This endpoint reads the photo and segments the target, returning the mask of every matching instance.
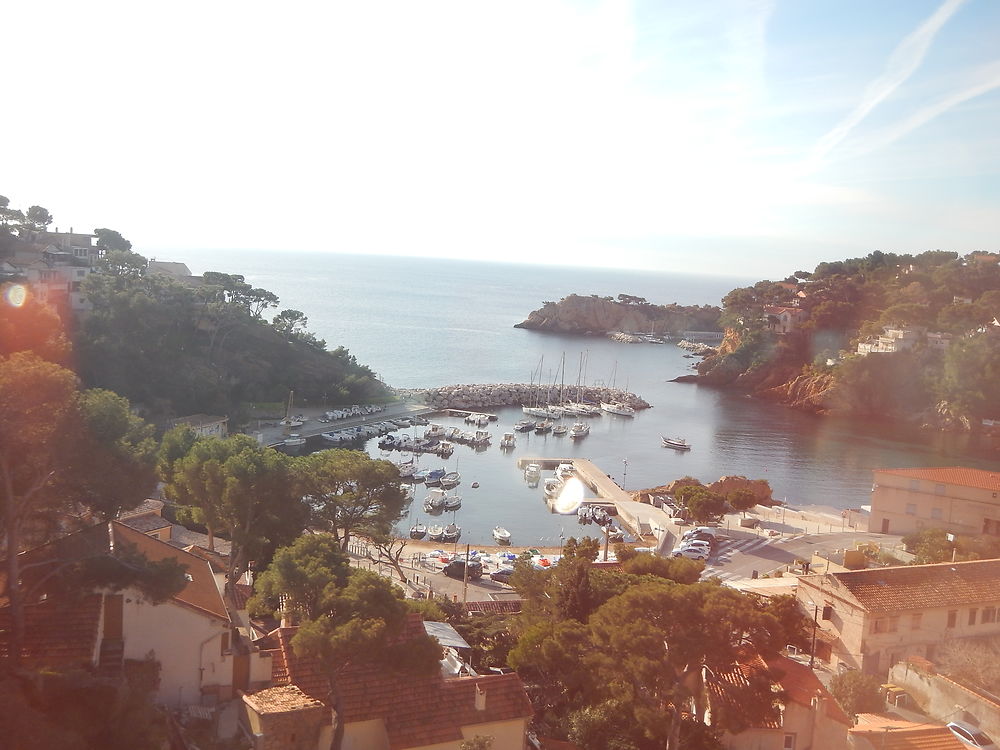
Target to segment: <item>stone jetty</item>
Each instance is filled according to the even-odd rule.
[[[492,407],[541,405],[558,400],[558,390],[545,385],[509,384],[468,384],[445,386],[427,389],[397,390],[398,395],[412,398],[436,409],[479,409]],[[619,389],[574,386],[563,388],[563,400],[568,401],[582,400],[591,403],[606,401],[624,402],[636,409],[650,408],[648,402],[635,394]]]

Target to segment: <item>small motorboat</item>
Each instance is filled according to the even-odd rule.
[[[543,434],[552,430],[553,426],[553,422],[549,420],[546,420],[535,423],[534,430],[536,434]]]
[[[444,531],[444,527],[439,524],[435,524],[428,527],[427,532],[429,540],[434,541],[443,541]]]
[[[401,478],[412,478],[417,469],[416,465],[411,461],[398,464],[398,470]]]
[[[564,425],[560,425],[553,426],[552,433],[555,436],[561,436],[567,434],[569,428]]]
[[[541,470],[540,464],[534,463],[530,463],[525,466],[524,470],[524,474],[526,478],[532,479],[536,479],[540,476]]]
[[[425,484],[428,486],[437,486],[441,485],[443,477],[448,473],[442,468],[440,469],[430,470],[425,477]]]
[[[424,482],[431,470],[427,469],[416,471],[410,475],[411,480],[415,482]]]
[[[479,482],[474,482],[471,484],[471,488],[476,489],[478,489],[480,485],[479,486]]]
[[[575,422],[569,432],[570,439],[580,439],[590,434],[590,425],[583,422]]]
[[[506,450],[513,449],[516,445],[516,440],[514,434],[511,432],[505,432],[499,444],[500,449]]]
[[[410,530],[410,538],[416,540],[423,539],[427,532],[427,526],[419,521],[413,525]]]
[[[449,472],[440,478],[439,482],[441,487],[449,489],[455,487],[461,483],[461,476],[459,472],[455,471],[453,472]]]
[[[462,498],[457,495],[446,495],[444,498],[443,508],[447,511],[454,511],[460,509],[462,504]]]
[[[306,439],[298,434],[292,433],[283,441],[283,445],[287,452],[294,455],[298,454],[306,443]]]
[[[531,431],[535,426],[535,421],[528,419],[523,419],[514,424],[514,430],[520,432],[524,432]]]
[[[511,544],[511,533],[505,528],[499,525],[494,527],[492,532],[494,540],[499,544]]]
[[[575,466],[571,463],[561,463],[556,466],[555,474],[559,479],[563,480],[575,474]]]
[[[684,451],[692,449],[690,445],[684,438],[668,438],[664,436],[661,436],[662,446]]]
[[[449,523],[444,529],[442,535],[442,541],[447,542],[454,542],[458,540],[461,534],[461,528],[454,523]]]

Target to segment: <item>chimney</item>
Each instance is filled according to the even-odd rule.
[[[486,707],[486,691],[482,689],[478,682],[475,688],[475,707],[477,711],[485,711]]]

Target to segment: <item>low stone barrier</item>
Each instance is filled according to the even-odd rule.
[[[558,400],[558,389],[530,384],[463,384],[424,389],[397,390],[398,395],[412,398],[436,409],[481,409],[490,407],[542,405]],[[625,402],[635,409],[649,408],[649,403],[637,395],[623,390],[592,387],[570,387],[563,389],[563,400],[568,401],[580,400],[592,403],[607,401]]]

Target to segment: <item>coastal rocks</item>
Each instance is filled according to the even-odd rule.
[[[834,376],[827,374],[819,374],[807,375],[803,374],[781,384],[758,392],[759,398],[788,405],[801,410],[821,414],[850,413],[851,407],[839,392]]]
[[[463,384],[420,390],[412,390],[400,393],[438,409],[480,409],[489,407],[522,406],[558,400],[551,387],[528,384]],[[649,404],[637,395],[621,390],[591,387],[573,388],[564,389],[566,399],[580,399],[594,403],[604,400],[622,401],[637,409],[649,408]]]
[[[719,353],[717,349],[701,342],[694,342],[683,339],[677,343],[677,346],[700,356],[708,356]]]
[[[616,301],[610,297],[570,295],[557,302],[545,302],[541,308],[530,313],[527,318],[514,327],[536,330],[564,333],[604,335],[609,332],[646,332],[659,334],[676,333],[687,330],[717,330],[717,322],[720,311],[719,307],[705,306],[653,305],[640,298],[626,297],[627,301]]]
[[[695,486],[699,487],[703,486],[715,493],[726,497],[738,490],[749,490],[754,496],[757,504],[770,507],[781,503],[773,499],[772,490],[767,480],[759,479],[749,479],[743,476],[725,476],[707,485],[692,477],[682,477],[659,487],[642,490],[634,494],[636,501],[650,503],[650,495],[675,495],[677,491],[685,487]]]

